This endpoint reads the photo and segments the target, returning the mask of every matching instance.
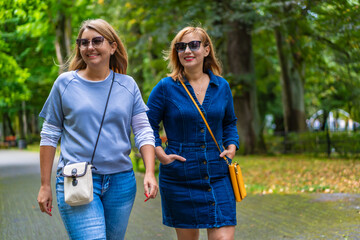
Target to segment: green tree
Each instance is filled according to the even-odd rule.
[[[200,25],[206,28],[212,37],[220,57],[226,63],[224,74],[233,87],[236,112],[239,119],[238,129],[245,146],[245,153],[253,153],[257,145],[260,132],[260,120],[257,107],[256,88],[252,47],[250,30],[252,23],[248,17],[245,22],[240,18],[245,15],[241,7],[236,1],[230,3],[218,1],[176,1],[170,0],[164,1],[154,0],[145,2],[134,0],[128,1],[119,8],[119,12],[124,12],[122,20],[122,32],[125,33],[131,64],[137,66],[130,71],[141,84],[145,97],[149,94],[152,88],[161,78],[167,76],[166,64],[163,60],[163,51],[168,49],[171,40],[176,32],[187,25]],[[246,14],[252,16],[248,8]],[[227,10],[237,7],[232,12]],[[237,18],[231,16],[237,14]],[[234,39],[235,33],[238,38]],[[232,20],[227,20],[228,16]]]
[[[26,81],[22,83],[23,87],[30,90],[25,100],[21,103],[22,107],[11,106],[10,111],[6,109],[6,112],[16,112],[20,111],[27,115],[19,119],[27,119],[30,121],[20,121],[18,134],[22,134],[22,129],[30,129],[33,134],[38,134],[39,125],[37,116],[49,93],[51,87],[58,74],[66,69],[66,62],[74,45],[74,40],[81,22],[89,18],[96,18],[97,16],[94,9],[100,6],[98,2],[94,0],[75,1],[69,0],[27,0],[19,1],[11,0],[1,2],[0,16],[1,22],[0,28],[3,41],[1,51],[12,57],[20,69],[27,69],[28,76]],[[16,122],[16,119],[19,114],[12,114],[9,118],[9,122]],[[10,82],[10,79],[5,78],[4,82]],[[7,62],[7,58],[2,61]]]
[[[226,44],[226,50],[225,72],[233,90],[234,104],[235,111],[238,119],[237,125],[241,143],[244,147],[244,154],[255,153],[259,148],[261,136],[262,136],[260,115],[259,115],[257,95],[255,65],[254,58],[252,34],[253,26],[256,20],[256,13],[251,6],[251,1],[223,1],[213,6],[215,12],[222,17],[221,22],[217,24],[224,30],[223,37]]]
[[[360,80],[358,77],[360,66],[360,47],[359,43],[360,35],[359,30],[360,12],[359,1],[330,2],[316,1],[309,10],[311,12],[310,19],[312,22],[311,28],[306,34],[312,39],[313,49],[309,62],[311,67],[307,73],[308,84],[306,89],[312,89],[307,94],[309,113],[314,113],[318,108],[322,109],[326,112],[339,108],[343,109],[350,113],[353,119],[360,122],[360,94]]]

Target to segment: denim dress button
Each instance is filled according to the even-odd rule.
[[[207,179],[210,177],[206,176],[204,178],[205,180],[209,180]]]
[[[203,161],[204,166],[206,163],[207,165],[207,161]]]
[[[206,131],[203,129],[201,129],[200,132],[203,133]]]

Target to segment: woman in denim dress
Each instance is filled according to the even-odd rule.
[[[167,57],[169,61],[170,74],[156,85],[150,95],[148,102],[149,111],[147,112],[150,123],[154,131],[156,142],[156,156],[161,161],[159,179],[164,225],[175,227],[178,239],[199,239],[199,228],[207,228],[208,239],[234,239],[236,220],[236,209],[234,196],[229,176],[227,163],[221,158],[225,155],[232,159],[239,145],[239,139],[237,131],[231,91],[228,82],[220,76],[221,68],[215,54],[211,40],[203,28],[196,27],[186,27],[179,32],[173,40]],[[183,81],[204,114],[219,144],[223,148],[220,154],[199,113],[185,90],[179,81]],[[166,149],[162,148],[159,133],[159,125],[162,120],[168,141]]]

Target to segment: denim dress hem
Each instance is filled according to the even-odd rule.
[[[199,224],[195,226],[190,226],[185,224],[181,224],[173,225],[167,222],[163,222],[163,224],[169,227],[177,228],[192,229],[199,229],[218,228],[226,226],[235,226],[237,225],[237,221],[236,220],[234,221],[227,221],[220,224]]]

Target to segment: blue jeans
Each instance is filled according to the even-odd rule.
[[[93,178],[94,200],[88,204],[80,206],[71,206],[65,203],[64,198],[64,178],[58,175],[56,182],[56,193],[59,210],[66,229],[69,235],[70,239],[84,239],[88,240],[93,239],[124,239],[127,226],[131,210],[135,199],[136,191],[136,182],[134,172],[130,171],[115,174],[103,175],[93,173]]]

